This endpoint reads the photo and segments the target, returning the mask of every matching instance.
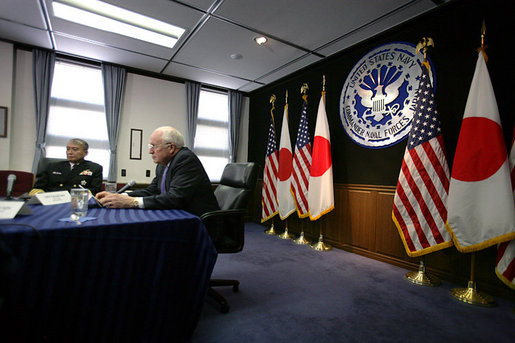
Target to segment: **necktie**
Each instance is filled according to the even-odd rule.
[[[162,194],[166,193],[166,189],[165,184],[167,171],[168,169],[168,165],[167,165],[162,175],[160,186],[161,194]]]

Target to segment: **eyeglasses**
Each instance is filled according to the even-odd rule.
[[[152,144],[148,144],[148,149],[151,150],[155,150],[161,146],[173,145],[171,144],[173,143],[163,143],[161,144],[156,145]]]

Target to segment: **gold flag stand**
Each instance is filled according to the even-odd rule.
[[[303,245],[310,244],[310,242],[309,241],[305,239],[303,226],[303,221],[301,221],[301,230],[300,234],[298,238],[293,240],[294,243],[296,244]]]
[[[408,272],[405,276],[406,279],[411,282],[418,285],[429,286],[437,286],[441,284],[440,280],[437,277],[428,275],[425,270],[425,266],[423,261],[420,261],[420,263],[418,271],[414,271]]]
[[[333,248],[329,245],[324,243],[323,239],[322,226],[320,223],[320,234],[318,242],[312,245],[311,246],[312,249],[318,251],[328,251],[332,249]]]
[[[486,307],[491,307],[496,305],[494,298],[487,294],[479,293],[476,289],[476,285],[474,280],[475,258],[475,251],[471,255],[471,271],[470,282],[469,280],[467,288],[455,288],[450,290],[450,294],[455,298],[460,301],[464,302],[468,304]]]
[[[277,234],[275,230],[274,229],[274,225],[272,222],[270,229],[264,231],[265,234],[270,235],[275,235]]]
[[[285,229],[283,233],[278,235],[279,238],[284,239],[293,239],[293,236],[290,235],[288,231],[288,222],[286,218],[285,223]]]
[[[332,247],[331,246],[324,243],[323,240],[323,234],[320,234],[318,242],[312,245],[311,246],[312,249],[318,251],[327,251],[332,249]]]

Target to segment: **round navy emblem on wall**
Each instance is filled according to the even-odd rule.
[[[423,53],[415,54],[415,45],[403,42],[397,42],[383,45],[372,50],[357,63],[347,77],[342,90],[340,100],[340,115],[343,126],[346,132],[353,141],[362,146],[375,149],[387,147],[397,143],[409,134],[414,111],[415,95],[419,85],[419,79],[422,73],[421,64],[423,60]],[[434,72],[430,74],[435,87],[433,79]],[[429,62],[433,72],[433,67],[430,60]]]

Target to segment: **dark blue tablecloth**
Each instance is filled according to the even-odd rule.
[[[198,217],[181,210],[89,209],[87,216],[97,218],[78,225],[72,222],[60,222],[60,218],[69,218],[70,204],[48,206],[32,206],[33,215],[0,221],[0,241],[11,250],[18,264],[2,309],[3,338],[6,332],[15,335],[15,341],[32,342],[173,342],[189,340],[198,321],[216,258],[216,251],[202,223]]]

